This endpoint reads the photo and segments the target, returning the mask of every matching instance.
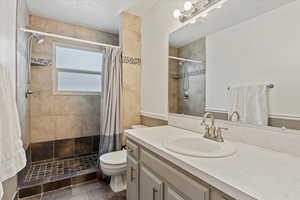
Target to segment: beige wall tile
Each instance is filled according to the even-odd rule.
[[[90,114],[85,116],[84,115],[83,122],[82,133],[83,135],[81,136],[85,136],[98,135],[100,132],[100,116],[97,114]]]
[[[30,102],[31,104],[30,109],[30,113],[32,117],[37,116],[52,116],[54,111],[54,103],[53,105],[54,97],[51,91],[36,91],[38,92],[34,92],[30,97]]]
[[[83,120],[80,116],[74,115],[71,115],[67,116],[56,116],[55,119],[55,128],[56,130],[55,135],[55,139],[60,140],[58,139],[63,139],[70,138],[79,137],[83,136],[82,129],[83,131]]]
[[[51,91],[52,89],[52,71],[50,67],[44,67],[32,66],[31,69],[31,90],[32,88],[33,92],[42,91]]]
[[[143,125],[151,127],[159,126],[163,126],[168,124],[168,121],[157,119],[144,116],[141,116],[142,125]]]
[[[38,142],[50,141],[55,139],[55,117],[49,116],[34,116],[36,117],[31,117],[30,123],[31,131],[31,143]]]

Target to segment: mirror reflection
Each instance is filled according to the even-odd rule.
[[[205,38],[201,38],[191,43],[182,45],[170,46],[169,67],[169,108],[170,112],[175,113],[181,113],[183,114],[200,116],[205,113],[205,59],[206,55],[205,50]]]
[[[202,116],[209,111],[217,119],[228,120],[239,123],[244,123],[259,126],[268,126],[292,129],[300,129],[300,109],[298,104],[300,97],[296,92],[300,82],[298,76],[300,63],[298,58],[300,49],[299,29],[297,25],[297,20],[293,16],[294,9],[290,8],[289,2],[273,1],[266,4],[261,4],[257,1],[246,2],[248,8],[241,6],[239,13],[234,10],[236,1],[228,1],[219,9],[215,9],[211,12],[205,13],[205,18],[200,12],[194,13],[192,18],[186,11],[177,12],[176,19],[183,24],[180,28],[169,35],[169,112],[172,113],[196,116]],[[256,9],[260,5],[262,10]]]

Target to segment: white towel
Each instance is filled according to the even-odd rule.
[[[13,94],[12,83],[13,83],[8,68],[4,67],[0,65],[0,199],[2,199],[3,193],[2,182],[16,175],[18,171],[22,169],[26,164],[26,157],[21,138],[20,124],[17,109],[16,101]]]
[[[269,111],[268,110],[268,106],[267,85],[255,85],[253,86],[245,86],[231,87],[229,92],[230,100],[229,116],[236,111],[239,113],[241,122],[250,124],[257,125],[267,126],[268,124]]]

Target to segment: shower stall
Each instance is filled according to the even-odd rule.
[[[181,47],[175,48],[170,47],[169,66],[169,112],[174,113],[200,116],[205,113],[206,92],[205,88],[205,77],[206,71],[205,54],[206,56],[205,47],[205,37],[190,44]]]
[[[26,76],[27,86],[24,96],[26,95],[29,105],[28,113],[30,138],[27,150],[27,165],[18,175],[19,198],[24,198],[65,187],[96,179],[100,173],[97,165],[100,137],[100,113],[101,103],[100,98],[102,61],[104,54],[103,44],[113,47],[118,45],[118,35],[90,29],[86,29],[48,19],[30,16],[30,29],[23,29],[27,36],[26,44],[27,62]],[[76,39],[72,36],[76,31]]]

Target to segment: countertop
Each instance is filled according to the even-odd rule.
[[[164,148],[163,143],[164,140],[178,136],[191,135],[202,137],[201,134],[169,126],[125,130],[127,137],[145,147],[195,176],[220,190],[238,200],[300,200],[300,158],[295,156],[266,149],[238,142],[232,142],[238,151],[233,155],[225,158],[197,158],[174,153]]]

